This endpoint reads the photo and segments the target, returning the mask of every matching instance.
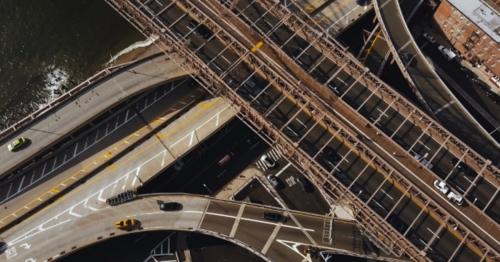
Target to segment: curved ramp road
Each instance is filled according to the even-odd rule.
[[[394,0],[376,0],[374,4],[377,17],[380,22],[383,33],[389,41],[390,49],[398,63],[400,70],[408,74],[411,80],[420,93],[435,117],[445,126],[463,140],[470,146],[485,156],[494,160],[499,158],[498,153],[500,149],[500,145],[481,125],[467,110],[455,96],[451,92],[426,59],[414,40],[407,26],[399,5],[398,1]],[[409,57],[413,62],[407,61]]]
[[[378,258],[375,254],[367,253],[363,248],[363,238],[357,230],[356,223],[314,214],[279,209],[272,207],[239,202],[219,200],[201,196],[184,194],[158,195],[145,196],[135,201],[113,207],[105,207],[85,216],[80,217],[74,216],[79,210],[71,210],[67,213],[63,213],[43,222],[35,228],[20,235],[9,237],[8,241],[9,249],[0,258],[12,261],[40,261],[57,258],[83,247],[106,239],[136,232],[119,230],[114,227],[115,221],[129,217],[139,219],[141,226],[136,231],[150,231],[167,230],[190,231],[210,235],[227,240],[245,248],[268,261],[303,261],[305,257],[303,250],[311,245],[334,252],[372,258]],[[183,207],[182,211],[166,212],[160,210],[157,201],[173,201],[181,203]],[[266,220],[263,216],[264,212],[275,212],[290,217],[285,223]],[[331,241],[323,242],[324,231],[331,233]],[[380,259],[391,259],[385,257]]]

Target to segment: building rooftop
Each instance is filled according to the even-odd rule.
[[[500,15],[496,8],[489,5],[484,1],[480,0],[448,0],[451,4],[465,16],[475,24],[488,35],[498,44],[500,41]]]

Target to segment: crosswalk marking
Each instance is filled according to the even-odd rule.
[[[270,158],[276,161],[280,160],[283,156],[283,154],[280,148],[278,147],[273,147],[273,148],[264,154],[266,155]],[[256,163],[257,166],[260,170],[265,171],[269,169],[265,163],[259,158],[257,162]]]

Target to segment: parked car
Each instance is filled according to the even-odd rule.
[[[271,169],[272,168],[276,167],[277,165],[276,161],[275,161],[270,157],[268,155],[264,154],[265,155],[262,155],[260,159],[262,163],[263,162],[266,166],[266,167]]]
[[[278,178],[274,175],[268,175],[267,178],[272,186],[275,188],[279,188],[281,183],[280,182]]]
[[[140,224],[141,223],[137,220],[133,218],[127,218],[129,219],[122,220],[115,222],[115,228],[122,230],[130,231],[135,229],[139,228]]]
[[[276,222],[280,222],[285,223],[288,219],[287,217],[281,214],[273,212],[264,212],[264,218],[271,221]]]
[[[14,140],[7,146],[9,151],[14,152],[19,150],[29,145],[30,141],[28,138],[23,137],[19,137]]]
[[[165,211],[178,211],[183,209],[183,205],[181,203],[175,202],[160,202],[159,206],[160,210]]]
[[[422,35],[423,37],[431,43],[435,43],[436,42],[435,38],[429,33],[425,32]]]
[[[452,49],[446,47],[442,45],[440,45],[439,47],[438,45],[438,50],[442,53],[445,58],[450,61],[456,58],[457,58],[457,54],[451,50]]]

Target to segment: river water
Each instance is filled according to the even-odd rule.
[[[101,69],[112,56],[133,43],[144,38],[102,0],[0,0],[0,130],[38,108],[62,91],[69,89]]]

